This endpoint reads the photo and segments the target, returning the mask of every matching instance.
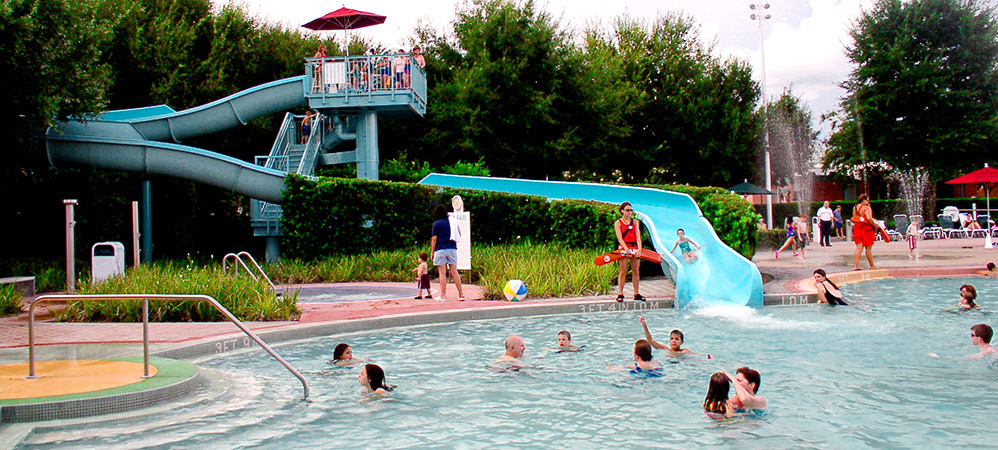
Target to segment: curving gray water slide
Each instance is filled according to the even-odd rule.
[[[175,144],[185,138],[204,135],[241,125],[261,116],[308,105],[305,89],[306,76],[298,76],[256,86],[208,104],[177,112],[164,106],[113,111],[101,115],[94,119],[65,121],[46,131],[46,150],[49,162],[54,167],[91,167],[179,177],[209,184],[269,202],[280,203],[286,173],[257,165],[211,151]]]

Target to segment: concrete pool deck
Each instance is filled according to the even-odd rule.
[[[447,301],[417,300],[411,297],[365,301],[319,302],[300,302],[302,316],[296,321],[246,323],[250,329],[270,340],[283,341],[324,335],[398,326],[480,318],[496,318],[532,314],[671,308],[675,290],[669,281],[659,278],[642,280],[642,293],[650,299],[648,303],[626,302],[618,305],[610,295],[554,299],[528,299],[523,302],[488,301],[481,299],[481,288],[465,284],[466,301],[457,301],[454,286],[448,288],[451,299]],[[824,268],[835,282],[845,283],[889,277],[950,276],[969,276],[983,270],[986,262],[998,260],[998,249],[983,249],[983,239],[960,239],[919,241],[921,259],[909,260],[906,242],[878,243],[874,246],[875,261],[882,270],[853,272],[852,267],[853,243],[834,238],[831,247],[808,246],[806,259],[793,258],[792,252],[784,252],[777,260],[773,251],[760,249],[753,260],[763,274],[773,278],[763,285],[768,304],[798,304],[812,302],[813,285],[808,283],[815,268]],[[141,325],[136,323],[56,323],[43,318],[36,322],[36,343],[39,360],[58,360],[70,364],[76,359],[93,359],[92,354],[110,358],[118,354],[133,355],[141,350]],[[150,340],[153,352],[161,356],[185,358],[240,349],[251,345],[241,343],[243,336],[232,323],[150,323]],[[0,363],[23,362],[27,357],[27,319],[24,313],[0,319]],[[338,286],[381,288],[411,287],[411,283],[345,283]],[[51,393],[39,388],[37,398],[49,397]],[[630,300],[631,288],[629,283],[625,288],[625,295]],[[0,386],[9,381],[0,378]],[[863,257],[861,267],[867,263]]]

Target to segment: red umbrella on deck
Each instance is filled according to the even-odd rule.
[[[946,182],[946,184],[968,184],[991,183],[998,183],[998,169],[989,167],[988,167],[986,163],[984,168],[968,173]]]
[[[317,31],[328,30],[344,30],[346,35],[347,30],[357,29],[384,23],[387,17],[380,15],[343,7],[302,25],[302,27]],[[347,41],[347,55],[349,52],[348,46],[350,41]]]
[[[993,183],[998,183],[998,169],[989,167],[985,162],[985,167],[945,182],[947,184],[971,184],[976,185],[981,184],[985,184],[987,214],[990,220],[990,185]],[[992,247],[990,230],[988,230],[985,248],[990,248]]]

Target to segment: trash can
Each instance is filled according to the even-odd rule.
[[[813,216],[811,220],[811,229],[812,239],[811,243],[816,242],[821,243],[820,224],[820,220],[818,216]]]
[[[119,242],[100,242],[93,245],[92,250],[92,281],[96,283],[107,279],[113,276],[123,274],[125,267],[125,254],[124,245]]]

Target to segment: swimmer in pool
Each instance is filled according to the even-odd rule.
[[[507,338],[505,342],[505,354],[496,359],[496,363],[501,363],[513,368],[522,368],[528,366],[520,360],[525,352],[526,347],[522,337],[513,335]]]
[[[977,296],[976,289],[971,285],[962,285],[960,289],[960,302],[953,307],[963,311],[979,309],[979,306],[974,302]]]
[[[738,411],[751,409],[760,410],[766,409],[768,405],[767,400],[762,396],[756,394],[761,382],[761,377],[758,371],[745,367],[737,368],[737,376],[732,376],[722,369],[721,373],[723,373],[733,384],[738,395],[731,400],[731,405]]]
[[[998,356],[998,348],[993,347],[989,344],[993,336],[993,330],[988,324],[978,324],[971,327],[971,338],[972,344],[981,347],[981,352],[976,354],[968,355],[968,357],[980,358],[986,355],[993,355]]]
[[[640,315],[639,321],[642,326],[646,340],[655,348],[666,350],[670,356],[676,357],[685,354],[690,354],[704,356],[708,359],[713,358],[708,354],[697,353],[689,349],[685,349],[681,347],[684,342],[684,335],[679,329],[673,330],[670,334],[669,345],[667,346],[653,339],[644,317]]]
[[[607,369],[614,370],[651,371],[657,370],[661,369],[661,364],[657,361],[652,359],[652,348],[650,343],[643,339],[635,342],[633,353],[634,355],[634,363],[619,366],[609,365]]]
[[[686,237],[683,229],[679,228],[677,231],[677,239],[673,247],[670,251],[671,254],[678,246],[682,252],[682,256],[686,259],[687,263],[691,263],[697,259],[697,253],[690,248],[691,243],[698,251],[701,250],[701,246],[691,239]]]
[[[333,360],[328,361],[328,364],[332,364],[342,366],[350,366],[370,361],[369,359],[359,358],[361,359],[353,358],[352,348],[347,343],[339,343],[334,349]]]
[[[826,272],[822,269],[816,269],[813,273],[818,299],[818,303],[826,303],[832,305],[848,305],[837,285],[827,278]]]
[[[721,372],[717,372],[712,375],[709,382],[708,391],[703,404],[704,411],[711,419],[721,419],[734,417],[735,409],[731,404],[729,398],[730,382],[727,376]]]
[[[581,348],[572,344],[571,333],[566,330],[562,330],[557,334],[558,345],[557,352],[576,352],[582,349]]]
[[[993,262],[988,262],[986,265],[986,272],[984,272],[984,276],[992,278],[998,278],[998,266]]]
[[[396,386],[390,386],[385,383],[385,372],[381,367],[375,364],[367,364],[361,369],[358,380],[364,388],[362,392],[367,395],[383,397],[396,388]]]

